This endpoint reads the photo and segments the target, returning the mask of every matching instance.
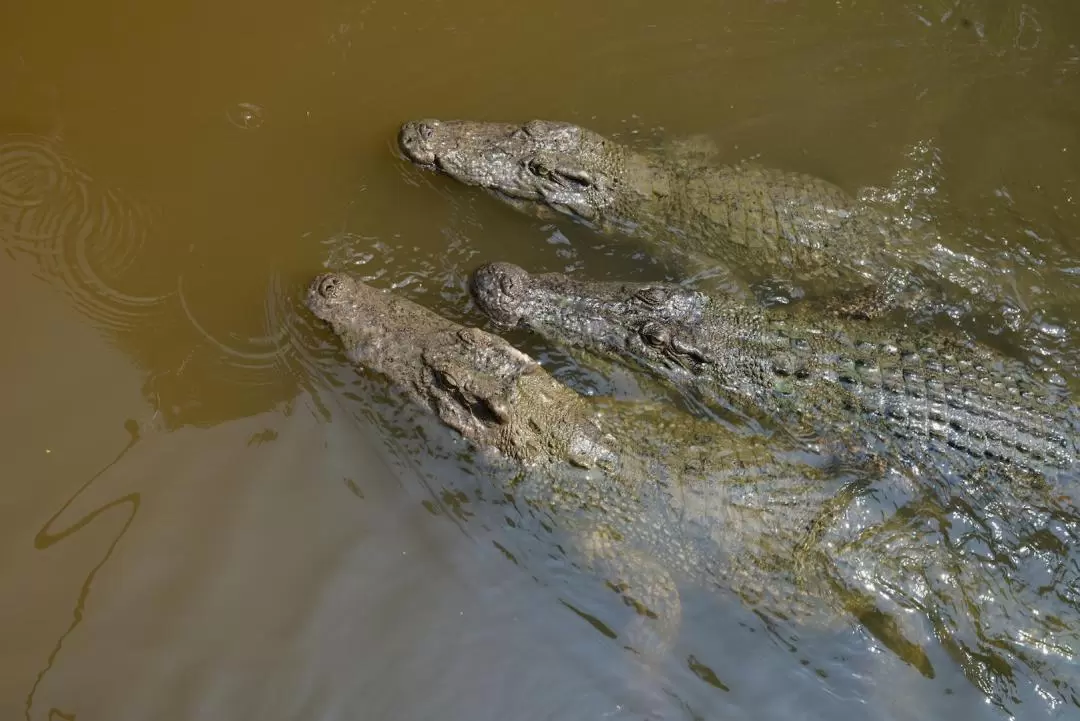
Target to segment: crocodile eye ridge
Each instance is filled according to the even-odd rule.
[[[667,298],[667,293],[662,287],[652,286],[640,290],[635,293],[634,297],[646,305],[653,307],[661,305]]]

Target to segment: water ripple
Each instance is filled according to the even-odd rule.
[[[195,330],[209,343],[231,358],[234,365],[255,369],[269,368],[273,366],[287,335],[284,329],[280,328],[276,331],[270,331],[270,335],[252,336],[235,341],[231,345],[220,340],[207,330],[199,321],[187,302],[183,289],[183,275],[177,278],[177,296],[185,317]],[[274,302],[273,290],[268,301],[269,304]]]
[[[262,126],[264,119],[264,112],[262,107],[253,103],[244,102],[240,102],[228,109],[225,114],[228,121],[236,127],[242,130],[255,130]]]
[[[1042,688],[1041,704],[1069,705],[1080,690],[1075,649],[1080,647],[1080,514],[1072,504],[1042,486],[992,472],[976,472],[945,489],[894,479],[850,505],[842,522],[833,527],[826,542],[851,583],[875,595],[880,604],[922,616],[931,635],[990,702],[1010,713],[1023,704],[1036,701],[1032,693]]]
[[[0,135],[0,243],[11,256],[22,255],[34,258],[43,277],[60,285],[80,311],[108,330],[127,330],[159,306],[168,295],[136,295],[119,290],[115,281],[130,269],[146,241],[152,221],[147,210],[114,189],[103,187],[61,153],[55,140],[35,135]]]

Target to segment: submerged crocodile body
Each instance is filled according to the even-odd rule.
[[[698,153],[641,153],[585,128],[562,122],[535,120],[522,124],[432,119],[404,123],[397,138],[403,154],[416,165],[435,170],[465,184],[479,186],[519,210],[543,217],[567,216],[600,231],[647,239],[660,254],[675,251],[684,270],[699,271],[721,264],[749,283],[771,279],[802,283],[831,297],[839,286],[882,306],[919,299],[925,273],[910,256],[912,244],[895,232],[881,214],[832,183],[808,175],[766,168],[755,164],[717,165]],[[869,302],[863,311],[874,312]]]
[[[630,596],[642,617],[652,617],[662,639],[670,639],[681,613],[672,574],[703,588],[726,587],[764,611],[815,623],[834,623],[840,613],[867,620],[869,630],[908,662],[923,670],[929,663],[921,649],[907,641],[887,615],[881,613],[864,592],[839,588],[816,570],[829,562],[814,542],[815,535],[840,511],[850,477],[824,470],[803,452],[782,453],[759,438],[741,436],[665,406],[582,396],[553,378],[540,365],[499,337],[445,319],[404,298],[370,287],[346,274],[326,274],[314,279],[308,291],[307,306],[334,329],[352,363],[386,377],[410,400],[433,413],[478,448],[527,471],[528,479],[508,491],[550,514],[555,526],[567,528],[587,562]]]
[[[479,308],[501,327],[522,325],[558,341],[637,365],[714,407],[731,405],[761,413],[799,431],[810,429],[822,436],[849,438],[853,431],[864,431],[906,454],[934,453],[936,459],[970,468],[968,461],[996,461],[1038,472],[1073,468],[1078,456],[1076,410],[1063,383],[987,348],[950,335],[916,329],[894,330],[869,322],[826,317],[798,304],[788,307],[766,308],[665,283],[629,283],[577,280],[559,273],[531,274],[510,263],[491,263],[474,270],[469,286]]]

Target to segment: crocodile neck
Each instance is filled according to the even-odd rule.
[[[727,165],[674,163],[657,154],[637,153],[620,147],[613,150],[611,166],[619,168],[622,181],[597,202],[599,218],[589,224],[606,233],[653,240],[675,246],[678,251],[698,259],[716,257],[718,248],[723,248],[722,261],[749,280],[761,280],[774,276],[779,268],[809,281],[841,280],[855,288],[882,281],[888,274],[882,270],[899,264],[910,265],[905,241],[888,230],[888,224],[873,208],[859,203],[838,187],[813,176],[763,167],[749,162]]]

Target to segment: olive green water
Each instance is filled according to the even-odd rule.
[[[0,717],[7,719],[456,719],[1077,718],[1077,601],[1076,575],[1043,578],[1040,595],[1059,600],[1054,639],[1025,637],[1011,647],[990,636],[966,657],[917,613],[904,624],[935,665],[932,677],[906,664],[852,624],[821,630],[781,628],[727,596],[688,595],[678,647],[653,687],[643,689],[635,660],[612,635],[627,612],[615,594],[567,568],[503,520],[503,510],[476,497],[485,482],[460,471],[450,434],[397,406],[377,379],[353,376],[296,300],[311,276],[325,267],[352,268],[457,319],[479,322],[466,306],[466,274],[483,260],[509,260],[531,269],[648,277],[658,271],[640,252],[570,225],[545,225],[406,165],[393,148],[397,125],[415,117],[571,120],[645,146],[669,137],[706,134],[729,160],[753,156],[770,165],[815,173],[849,188],[892,188],[904,221],[929,223],[1010,311],[1014,352],[1072,371],[1080,345],[1070,328],[1080,308],[1080,7],[1063,0],[890,2],[550,2],[540,5],[469,1],[136,4],[22,3],[0,11],[0,246],[3,491],[0,512]],[[530,338],[528,346],[568,378],[608,391],[623,385],[577,371],[564,356]],[[995,608],[986,589],[965,608]],[[1000,617],[1020,619],[1005,594]],[[1037,543],[1002,553],[1040,552]],[[1000,587],[1014,583],[1003,563]],[[962,631],[971,619],[945,618]]]

